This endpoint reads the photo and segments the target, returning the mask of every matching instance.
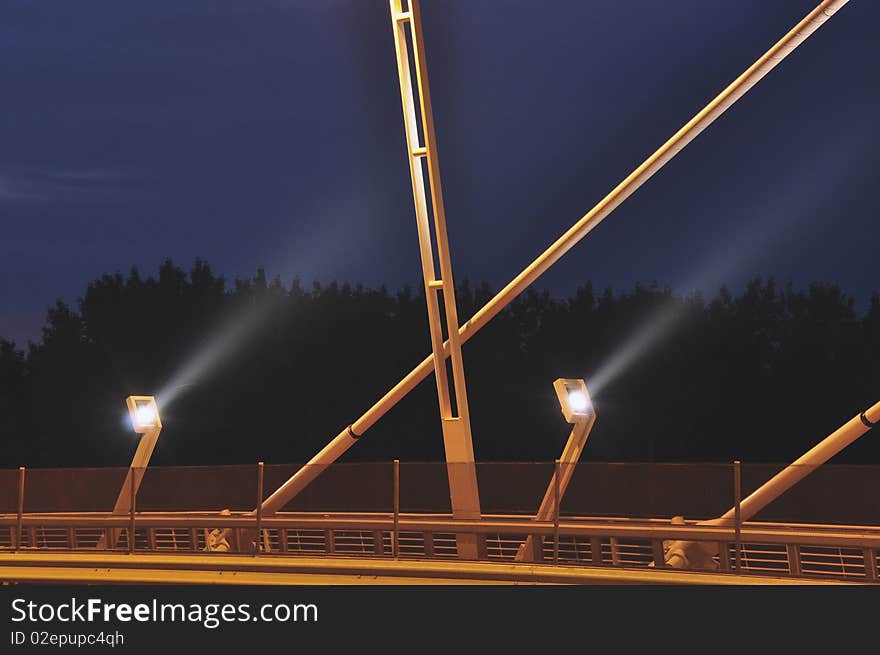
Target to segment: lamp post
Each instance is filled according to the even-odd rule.
[[[155,397],[151,396],[130,396],[125,400],[134,431],[141,436],[135,453],[119,492],[112,513],[117,514],[125,514],[131,512],[132,500],[138,490],[161,431],[162,425]],[[115,546],[118,536],[118,530],[111,530],[111,544]],[[98,548],[106,548],[106,542],[103,536],[98,543]],[[130,535],[131,540],[135,537]]]
[[[555,517],[573,473],[574,467],[579,459],[596,418],[594,407],[583,379],[566,379],[560,378],[553,383],[565,420],[572,425],[572,429],[547,489],[534,518],[535,521],[547,521]],[[543,556],[541,540],[529,535],[516,554],[515,561],[541,561]]]

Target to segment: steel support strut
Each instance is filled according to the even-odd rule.
[[[852,418],[811,449],[746,497],[740,504],[740,523],[749,520],[774,500],[837,454],[873,428],[880,420],[880,401],[864,412]],[[665,553],[666,564],[675,568],[713,568],[712,558],[718,554],[717,544],[713,542],[673,541]],[[730,509],[718,518],[699,523],[703,525],[733,525],[736,521],[736,507]]]

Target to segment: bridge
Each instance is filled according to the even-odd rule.
[[[685,519],[680,512],[707,490],[690,484],[688,502],[661,518],[646,512],[589,514],[571,510],[571,496],[579,497],[573,472],[597,415],[583,380],[559,379],[554,384],[571,434],[554,469],[538,506],[514,513],[487,510],[485,486],[477,482],[461,346],[839,10],[847,0],[824,0],[467,321],[458,322],[418,0],[389,0],[432,346],[431,354],[264,499],[264,467],[260,463],[256,497],[247,509],[229,510],[231,503],[210,503],[210,509],[184,510],[177,508],[145,511],[140,487],[163,424],[153,396],[130,396],[127,402],[140,441],[132,463],[115,486],[119,491],[112,511],[59,510],[85,475],[75,472],[75,483],[52,486],[54,508],[25,511],[25,470],[20,468],[15,512],[0,513],[0,579],[8,583],[41,581],[277,584],[385,582],[390,583],[709,583],[816,584],[877,583],[880,534],[875,513],[865,524],[834,520],[830,523],[753,521],[762,510],[880,422],[880,402],[862,411],[790,465],[742,498],[739,463],[734,466],[732,502],[692,513],[705,519]],[[386,413],[432,372],[435,378],[446,457],[448,511],[401,511],[398,465],[394,464],[392,511],[289,511],[307,489],[325,479],[336,462]],[[191,504],[197,485],[182,489],[166,482],[164,490]],[[350,503],[356,503],[364,485],[340,485]],[[825,488],[820,496],[840,499],[839,489]],[[656,488],[637,499],[647,504]]]

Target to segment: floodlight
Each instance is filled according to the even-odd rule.
[[[162,430],[162,425],[155,396],[128,396],[125,401],[134,431],[141,436],[128,471],[120,488],[113,510],[113,514],[123,514],[134,510],[132,499],[137,493],[159,436]],[[108,546],[115,549],[122,530],[113,528],[99,538],[96,548],[102,549]]]
[[[553,385],[558,397],[565,420],[570,423],[576,423],[584,421],[593,414],[592,403],[584,379],[565,379],[561,378],[554,381]]]
[[[560,457],[556,462],[554,473],[542,500],[534,517],[535,521],[547,521],[555,516],[558,521],[558,513],[561,502],[596,419],[595,412],[584,379],[565,379],[561,378],[554,381],[553,385],[558,397],[564,417],[572,426],[570,434]],[[518,562],[543,562],[543,537],[530,534],[517,550],[514,559]]]
[[[150,431],[157,430],[161,430],[162,426],[155,397],[151,396],[129,396],[126,400],[134,431],[139,434],[144,434]]]

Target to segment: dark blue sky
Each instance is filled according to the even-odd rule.
[[[163,0],[140,3],[95,0],[30,2],[6,1],[0,13],[0,227],[0,337],[37,337],[45,309],[59,297],[72,302],[98,274],[137,267],[152,273],[165,256],[187,266],[199,255],[229,277],[263,267],[285,279],[343,279],[395,286],[419,280],[418,253],[387,2],[374,0],[192,2]],[[703,0],[540,3],[523,0],[422,0],[428,57],[456,278],[488,279],[497,287],[513,276],[802,17],[818,0]],[[853,0],[538,282],[562,295],[586,280],[621,288],[638,280],[712,292],[721,281],[736,284],[757,273],[802,285],[814,280],[838,282],[864,305],[877,280],[878,105],[879,3]]]

